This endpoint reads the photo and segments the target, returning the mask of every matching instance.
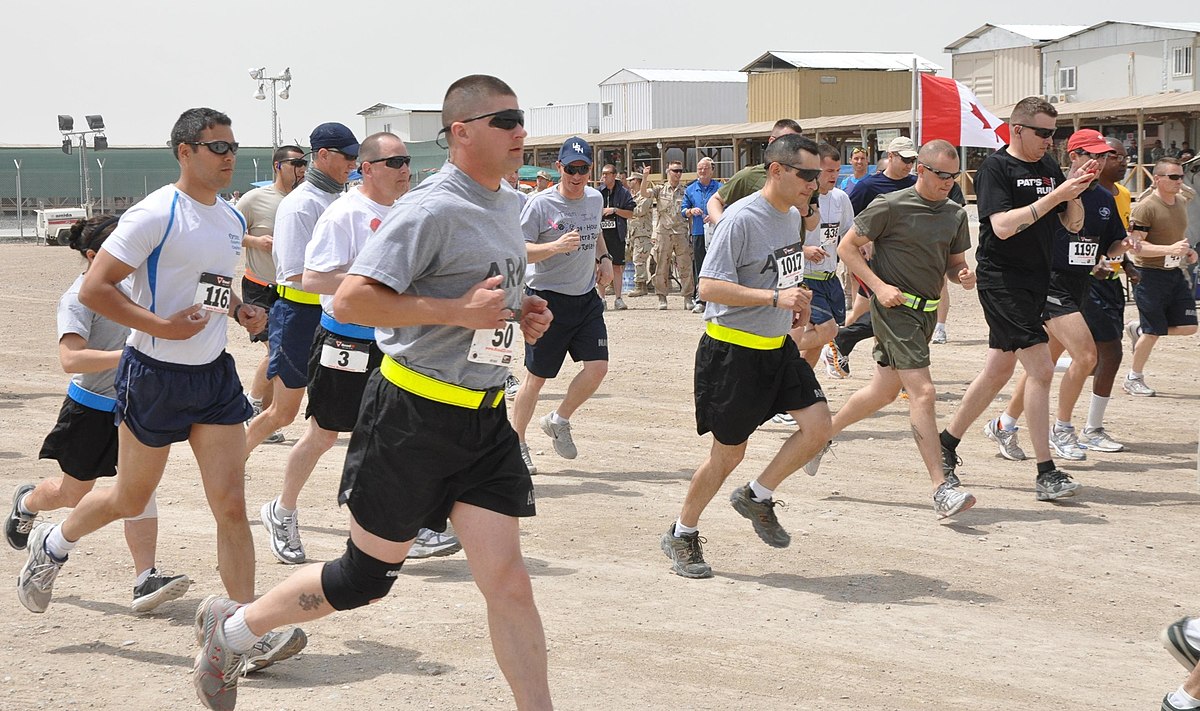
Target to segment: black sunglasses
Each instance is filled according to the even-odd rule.
[[[668,171],[672,173],[680,174],[684,171],[683,170],[682,168],[678,168],[674,169],[668,169]]]
[[[916,156],[911,157],[907,157],[902,155],[897,154],[901,161],[907,165],[911,165],[913,163],[917,160]]]
[[[777,163],[786,167],[793,169],[801,180],[808,182],[815,182],[821,173],[821,169],[809,169],[803,168],[779,161],[774,161]]]
[[[331,152],[336,153],[340,155],[347,160],[357,162],[357,156],[348,153],[339,149],[330,147],[330,148],[325,149]]]
[[[213,153],[217,155],[224,155],[227,153],[237,154],[239,146],[237,142],[219,141],[193,142],[187,142],[187,145],[198,146],[205,146]]]
[[[395,156],[368,161],[363,161],[364,164],[369,163],[384,163],[389,168],[398,170],[410,164],[411,160],[411,157],[407,155]]]
[[[277,164],[281,166],[284,164],[288,164],[295,168],[307,167],[308,163],[307,159],[301,158],[297,158],[293,159],[288,159],[280,161]]]
[[[1017,123],[1013,126],[1017,126],[1031,130],[1040,139],[1046,139],[1052,137],[1056,129],[1054,128],[1043,128]]]
[[[1157,174],[1157,177],[1161,177],[1171,179],[1169,180],[1179,181],[1183,179],[1184,175],[1183,172],[1179,174]]]
[[[463,120],[459,123],[469,123],[487,118],[491,119],[488,125],[491,127],[503,130],[511,130],[519,126],[524,126],[524,111],[519,109],[505,109],[503,110],[489,113]]]
[[[920,165],[940,179],[945,180],[954,179],[958,178],[962,171],[956,171],[952,172],[937,170],[926,164],[920,162]]]
[[[586,165],[576,166],[568,164],[563,166],[563,172],[569,175],[585,175],[589,173],[591,169],[591,165]]]

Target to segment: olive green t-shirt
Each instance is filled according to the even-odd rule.
[[[1185,238],[1187,223],[1186,201],[1177,196],[1174,205],[1168,205],[1161,200],[1157,193],[1153,192],[1133,206],[1131,217],[1132,224],[1147,227],[1148,231],[1140,233],[1145,241],[1151,244],[1164,246],[1173,244]],[[1167,257],[1140,257],[1135,252],[1129,251],[1137,267],[1142,268],[1160,269],[1177,268],[1183,263],[1178,257],[1174,258],[1170,267],[1166,266]]]
[[[765,165],[758,164],[744,168],[733,175],[716,193],[726,208],[727,208],[737,201],[762,189],[766,183],[767,175]]]
[[[922,198],[914,186],[877,196],[855,219],[855,230],[875,243],[871,268],[880,279],[904,292],[930,300],[939,298],[950,255],[964,252],[971,247],[967,214],[961,206],[951,200],[929,201]]]

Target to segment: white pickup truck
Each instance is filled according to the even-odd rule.
[[[87,211],[83,208],[58,208],[35,211],[36,217],[36,236],[39,242],[49,245],[55,245],[68,246],[71,226],[78,220],[87,218]]]

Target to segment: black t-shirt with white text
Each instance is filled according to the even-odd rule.
[[[1060,222],[1058,214],[1067,208],[1063,203],[1022,231],[1005,240],[999,239],[992,230],[990,216],[1030,205],[1065,181],[1065,176],[1049,153],[1037,162],[1022,161],[1008,153],[1007,145],[983,160],[975,178],[975,186],[980,227],[977,253],[977,285],[979,289],[1018,288],[1045,294],[1049,285],[1052,245],[1055,231]]]

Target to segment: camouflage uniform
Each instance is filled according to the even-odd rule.
[[[650,277],[649,264],[654,245],[653,236],[653,213],[654,199],[636,194],[635,199],[636,206],[633,212],[633,217],[628,220],[627,259],[634,263],[635,273],[635,289],[628,296],[641,296],[646,294]]]
[[[689,302],[695,292],[692,262],[693,258],[689,232],[689,221],[681,214],[685,188],[682,183],[674,187],[667,183],[653,189],[653,194],[656,200],[657,220],[655,234],[655,259],[657,266],[654,283],[657,294],[663,302],[669,288],[670,264],[673,255],[681,284],[681,292]]]

